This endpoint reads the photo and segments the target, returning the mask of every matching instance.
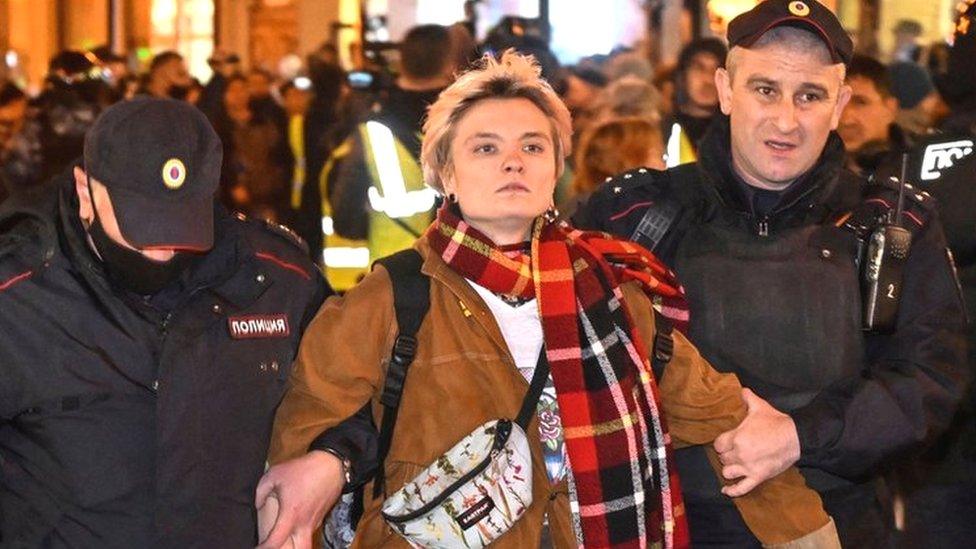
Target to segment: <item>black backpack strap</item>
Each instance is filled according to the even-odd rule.
[[[378,452],[378,466],[374,483],[373,498],[377,497],[383,493],[384,483],[384,463],[390,449],[400,401],[409,367],[415,357],[417,346],[416,334],[430,306],[430,279],[420,271],[423,259],[416,250],[407,249],[376,261],[388,271],[392,282],[394,298],[394,306],[398,331],[392,350],[381,400],[384,410],[380,428]]]
[[[523,430],[527,430],[532,417],[536,414],[538,403],[549,377],[550,371],[544,344],[539,355],[534,373],[528,390],[524,398],[518,414],[515,421]]]
[[[655,320],[655,334],[651,359],[652,368],[656,381],[660,383],[665,366],[672,360],[674,348],[673,335],[673,324],[666,318],[654,310]]]

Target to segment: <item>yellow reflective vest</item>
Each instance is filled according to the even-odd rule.
[[[432,220],[436,193],[424,184],[420,164],[407,147],[397,139],[391,130],[379,121],[371,120],[358,126],[357,131],[335,149],[323,167],[319,180],[323,205],[323,265],[330,284],[338,291],[344,291],[356,284],[368,270],[373,261],[412,246],[417,237],[422,234]],[[332,206],[329,202],[330,175],[336,164],[354,152],[356,138],[362,145],[362,154],[370,179],[367,192],[368,203],[368,238],[364,240],[347,239],[336,233],[332,219]]]

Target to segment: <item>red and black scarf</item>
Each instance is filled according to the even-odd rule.
[[[444,206],[426,234],[434,251],[459,274],[494,292],[511,297],[537,298],[540,309],[546,350],[556,391],[570,466],[571,506],[579,542],[587,548],[684,547],[690,542],[683,513],[674,513],[683,507],[669,437],[663,418],[656,384],[644,346],[621,296],[620,283],[636,279],[680,328],[688,319],[683,292],[672,273],[644,248],[602,233],[577,231],[564,224],[548,223],[539,218],[533,226],[530,253],[514,253],[500,248],[460,218],[455,208]]]

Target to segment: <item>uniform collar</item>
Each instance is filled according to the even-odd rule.
[[[742,214],[753,215],[750,197],[742,186],[741,179],[732,167],[729,116],[719,115],[701,142],[698,168],[707,184],[707,195],[715,205],[732,209]],[[769,215],[773,217],[780,217],[784,214],[803,213],[816,210],[815,206],[826,204],[837,187],[845,156],[842,142],[836,132],[831,132],[823,151],[814,166],[784,190],[779,203]]]

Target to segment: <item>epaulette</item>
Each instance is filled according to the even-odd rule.
[[[19,254],[14,246],[10,246],[8,241],[0,250],[0,293],[34,276],[39,270],[43,270],[47,263],[39,264],[33,264],[27,261]]]
[[[898,197],[901,187],[898,177],[871,177],[865,183],[861,201],[853,208],[840,214],[834,223],[836,226],[845,228],[862,238],[867,238],[874,229],[881,224],[896,221],[893,219],[898,206]],[[930,194],[907,182],[904,188],[904,200],[902,208],[902,219],[897,221],[912,232],[919,230],[926,226],[935,207],[934,200]]]
[[[602,186],[606,186],[612,194],[624,194],[632,188],[644,186],[655,181],[659,182],[662,186],[666,184],[667,180],[665,176],[665,172],[643,167],[629,170],[618,175],[606,178]]]
[[[927,211],[935,208],[935,202],[932,196],[928,192],[921,189],[910,183],[904,183],[904,195],[906,203],[906,207],[910,207],[911,203],[919,205]],[[876,189],[890,196],[892,192],[896,198],[901,189],[901,184],[899,179],[893,176],[887,177],[875,177],[873,176],[868,179],[869,193]]]
[[[240,212],[235,212],[234,216],[239,220],[248,223],[257,224],[272,234],[287,242],[298,249],[306,256],[309,252],[309,248],[306,242],[295,231],[284,225],[268,220],[255,220]]]

